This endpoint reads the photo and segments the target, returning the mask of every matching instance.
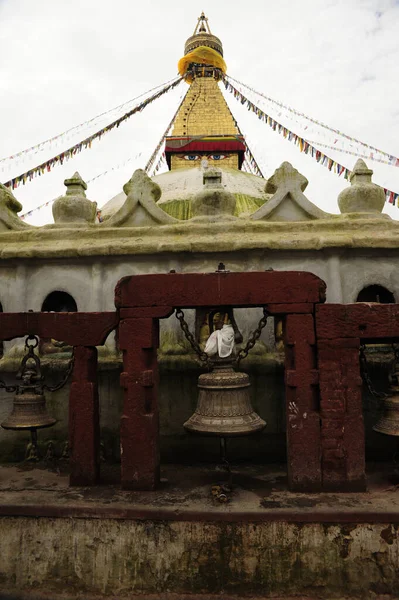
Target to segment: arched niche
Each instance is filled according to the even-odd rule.
[[[48,294],[43,302],[41,309],[42,312],[77,312],[78,310],[76,302],[72,295],[64,291],[60,291],[56,290]]]
[[[64,291],[55,290],[49,293],[43,301],[41,309],[42,312],[78,312],[77,304],[72,295]],[[55,340],[48,338],[42,338],[40,341],[40,350],[42,354],[51,354],[71,351],[72,349],[61,340]]]
[[[377,284],[373,284],[365,287],[359,292],[357,297],[356,302],[379,303],[385,304],[386,303],[395,303],[395,298],[393,293],[385,287]]]

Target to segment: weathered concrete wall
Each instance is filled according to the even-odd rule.
[[[37,589],[58,592],[104,593],[119,597],[135,592],[160,593],[232,593],[263,595],[315,595],[329,598],[340,596],[371,598],[374,593],[396,595],[399,584],[399,559],[398,526],[382,524],[333,525],[325,524],[296,524],[284,522],[256,523],[228,523],[168,522],[83,519],[17,518],[0,518],[0,591]]]

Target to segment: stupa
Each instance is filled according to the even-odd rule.
[[[171,135],[166,138],[165,153],[169,171],[154,178],[163,192],[158,204],[166,212],[177,219],[188,219],[192,218],[191,201],[203,188],[203,175],[207,168],[221,168],[223,175],[223,188],[236,197],[235,215],[254,212],[258,208],[271,196],[265,193],[265,183],[263,179],[241,170],[246,149],[245,140],[224,98],[218,83],[220,79],[220,72],[226,70],[221,41],[211,33],[206,17],[202,12],[192,36],[186,41],[184,49],[185,54],[179,63],[179,71],[191,85],[176,116]],[[120,208],[125,200],[126,194],[120,193],[102,208],[102,215],[106,218]]]

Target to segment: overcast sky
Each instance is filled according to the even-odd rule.
[[[174,77],[186,38],[192,34],[199,14],[205,10],[212,30],[222,40],[229,75],[274,98],[367,143],[399,157],[399,85],[398,70],[399,48],[399,0],[250,0],[202,0],[197,3],[178,0],[149,0],[142,2],[131,0],[0,0],[0,112],[1,118],[0,159],[16,153],[121,104]],[[108,170],[114,170],[89,184],[87,196],[100,206],[117,194],[136,168],[143,168],[173,115],[187,85],[183,83],[159,100],[62,166],[14,191],[26,212],[62,194],[64,189],[63,180],[78,170],[86,182]],[[226,98],[265,176],[269,176],[286,159],[310,180],[306,193],[309,199],[326,211],[338,212],[337,195],[348,184],[301,152],[298,148],[272,131],[227,93]],[[96,130],[91,126],[22,161],[0,163],[0,175],[3,182],[60,152]],[[374,170],[374,181],[399,193],[399,169],[370,161],[367,165]],[[303,122],[258,99],[259,106],[299,134],[305,130]],[[334,144],[334,136],[309,127],[305,134],[327,144]],[[28,221],[37,224],[53,221],[49,207],[34,213]],[[348,155],[331,152],[332,157],[351,169],[356,159]],[[386,212],[399,219],[399,208],[388,207]],[[346,143],[341,148],[354,149]]]

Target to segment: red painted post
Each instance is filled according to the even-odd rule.
[[[310,314],[291,314],[286,317],[284,329],[285,341],[285,370],[287,429],[287,460],[289,489],[297,491],[317,491],[321,489],[320,417],[318,406],[318,373],[316,368],[315,349],[314,316]]]
[[[158,319],[146,318],[123,318],[119,326],[119,341],[123,354],[123,360],[124,370],[120,377],[121,384],[124,389],[124,402],[121,423],[121,481],[123,489],[151,490],[156,488],[160,475],[159,436],[159,419],[157,399],[158,377],[157,349],[159,344],[159,324]]]
[[[75,361],[73,371],[73,378],[70,390],[69,413],[70,476],[70,485],[96,485],[99,481],[99,446],[100,442],[99,423],[99,404],[97,374],[97,348],[79,346],[74,348]]]
[[[318,352],[320,379],[320,388],[322,428],[322,455],[323,489],[335,491],[366,491],[365,464],[365,439],[362,406],[362,381],[360,376],[359,353],[360,340],[355,338],[318,340]]]

